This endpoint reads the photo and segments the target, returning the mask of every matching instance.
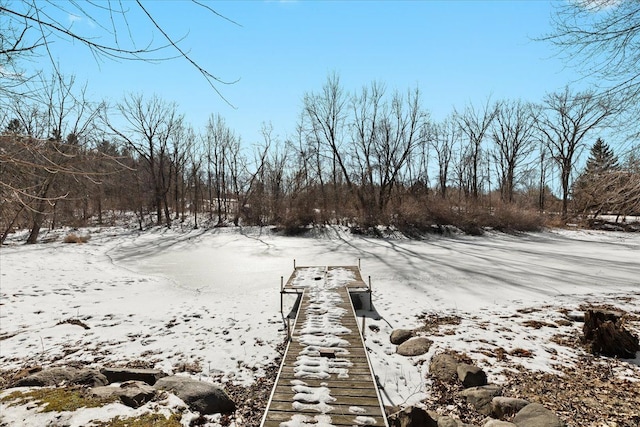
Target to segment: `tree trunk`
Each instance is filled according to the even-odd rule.
[[[97,201],[97,207],[98,213],[97,211],[98,217],[98,224],[101,225],[103,224],[102,211],[102,197],[99,190]]]
[[[14,216],[0,236],[0,245],[3,244],[6,238],[11,231],[15,222],[19,216],[25,208],[24,204],[21,207]]]
[[[623,313],[619,312],[602,310],[589,310],[585,312],[585,322],[583,327],[584,339],[593,354],[600,354],[604,356],[626,358],[631,359],[635,358],[636,354],[640,349],[638,338],[625,329],[622,325],[621,317]]]
[[[42,199],[38,204],[37,210],[34,214],[32,226],[28,237],[26,243],[29,244],[35,244],[37,241],[44,217],[44,212],[46,201]]]
[[[161,196],[160,191],[157,187],[156,189],[155,200],[157,219],[157,225],[161,225],[162,223],[162,194]]]

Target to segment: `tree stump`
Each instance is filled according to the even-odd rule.
[[[635,358],[636,352],[640,350],[640,347],[638,338],[625,329],[622,324],[621,318],[624,313],[621,312],[606,310],[589,310],[585,312],[585,322],[583,328],[584,335],[583,339],[587,344],[589,351],[594,354],[598,354],[611,357],[630,358]]]

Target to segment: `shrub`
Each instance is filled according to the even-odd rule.
[[[508,205],[498,206],[489,219],[489,226],[499,231],[508,232],[528,232],[541,230],[544,224],[544,218],[537,212]]]
[[[87,243],[90,239],[90,235],[79,235],[75,233],[68,233],[70,234],[66,235],[63,241],[65,243]]]

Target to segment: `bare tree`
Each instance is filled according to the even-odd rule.
[[[153,12],[153,3],[140,0],[132,2],[66,2],[25,0],[21,1],[0,1],[0,74],[0,89],[7,89],[6,77],[13,77],[12,82],[20,83],[16,77],[22,74],[15,70],[17,60],[26,56],[47,56],[55,70],[60,74],[55,56],[56,41],[64,40],[76,46],[84,46],[97,60],[138,61],[155,62],[179,58],[185,61],[196,70],[222,99],[226,100],[218,89],[218,85],[234,83],[222,79],[200,65],[184,45],[185,35],[173,36],[166,26],[162,25]],[[204,12],[215,18],[221,18],[237,26],[238,24],[215,11],[212,7],[197,0],[180,4],[178,13],[182,16]],[[136,22],[137,33],[148,34],[148,40],[135,39],[130,22]],[[78,20],[85,20],[91,23],[91,31],[84,32],[80,26],[72,24]]]
[[[177,128],[172,138],[172,150],[171,161],[174,166],[173,171],[174,175],[173,180],[173,198],[175,214],[175,219],[180,218],[181,223],[185,221],[186,211],[187,190],[186,188],[189,174],[193,171],[188,170],[188,163],[190,158],[192,158],[193,147],[196,143],[196,136],[192,127],[183,124]]]
[[[187,177],[186,179],[190,203],[190,211],[194,216],[194,229],[199,229],[198,214],[201,210],[201,202],[203,198],[202,189],[202,183],[203,185],[201,174],[203,164],[206,157],[203,154],[199,145],[194,143],[189,145],[187,153]]]
[[[206,128],[205,141],[207,149],[208,168],[207,166],[208,181],[210,186],[209,193],[209,211],[210,219],[212,219],[214,209],[217,215],[217,221],[220,226],[225,221],[230,210],[229,205],[229,196],[232,192],[231,187],[234,182],[234,176],[238,171],[233,169],[237,162],[235,163],[234,157],[240,155],[239,151],[239,139],[235,134],[227,125],[223,117],[219,115],[210,115]],[[214,195],[215,197],[215,210],[214,207]]]
[[[594,83],[599,84],[602,89],[635,98],[640,94],[640,70],[637,65],[640,60],[640,51],[637,47],[640,42],[640,3],[635,1],[593,0],[558,2],[552,20],[555,32],[539,38],[554,44],[565,58],[587,76],[594,77]]]
[[[501,194],[502,200],[511,203],[513,199],[515,185],[517,180],[518,169],[528,160],[529,156],[535,149],[535,141],[534,137],[535,131],[533,111],[530,104],[520,100],[516,101],[503,101],[498,103],[495,118],[491,132],[492,138],[496,146],[495,157],[499,169]]]
[[[476,109],[473,105],[469,104],[462,113],[455,111],[454,116],[458,122],[462,132],[468,139],[469,147],[467,153],[470,169],[470,176],[471,180],[470,185],[471,194],[474,199],[478,199],[480,188],[481,177],[482,147],[483,143],[497,112],[497,104],[492,104],[488,98],[486,102],[480,109]]]
[[[374,121],[370,119],[370,127],[363,132],[359,131],[357,136],[370,134],[372,138],[371,141],[364,141],[360,145],[366,147],[367,151],[361,152],[359,156],[359,168],[363,173],[360,188],[364,192],[360,198],[365,201],[367,193],[373,197],[374,205],[363,206],[373,219],[379,219],[384,212],[391,199],[392,192],[401,179],[401,175],[406,167],[417,146],[424,142],[420,139],[426,135],[421,130],[425,123],[425,114],[420,106],[420,94],[418,88],[408,91],[406,97],[397,92],[392,95],[391,99],[379,106],[380,112],[378,119]],[[354,145],[354,152],[359,153],[359,147]],[[366,98],[361,100],[366,103]]]
[[[158,224],[162,224],[163,210],[167,226],[171,226],[171,218],[169,210],[168,193],[170,189],[174,165],[171,158],[172,150],[172,144],[179,144],[176,133],[181,129],[183,118],[177,111],[177,104],[167,102],[155,95],[146,100],[142,94],[129,94],[116,107],[116,112],[124,124],[120,126],[119,121],[105,113],[104,120],[109,129],[131,150],[138,156],[145,166],[149,173],[153,195],[153,204],[156,210],[156,219]]]
[[[563,218],[567,217],[572,174],[576,161],[582,152],[586,142],[585,137],[593,131],[605,125],[607,120],[617,111],[616,104],[612,98],[599,97],[592,91],[574,93],[568,87],[562,92],[548,94],[544,100],[542,109],[536,116],[536,127],[541,132],[542,138],[553,160],[559,168],[561,177],[562,199],[562,214]]]
[[[455,121],[452,117],[448,117],[444,121],[433,126],[432,132],[431,145],[436,153],[436,157],[438,165],[438,188],[442,199],[446,199],[447,195],[447,185],[449,181],[449,175],[453,154],[454,147],[459,143],[460,135],[460,129]]]
[[[383,159],[377,158],[382,152],[380,145],[383,135],[381,127],[383,121],[387,119],[388,109],[384,104],[384,97],[385,89],[383,85],[373,82],[370,87],[364,87],[359,95],[353,95],[351,99],[351,108],[353,112],[351,143],[353,148],[349,150],[353,156],[354,176],[359,178],[359,189],[353,194],[358,197],[360,206],[370,222],[376,219],[379,213],[377,204],[382,203],[375,187],[382,178],[381,174],[383,166],[377,163]]]
[[[307,120],[309,140],[316,148],[316,157],[318,173],[322,177],[322,167],[321,163],[325,155],[331,160],[331,179],[333,186],[334,197],[338,195],[338,179],[343,178],[350,191],[354,190],[349,171],[349,166],[342,147],[344,133],[348,99],[341,85],[339,76],[335,73],[328,76],[321,93],[306,93],[303,99],[303,110]],[[339,207],[339,201],[334,199],[335,209]],[[326,200],[324,204],[326,209]]]
[[[4,146],[0,153],[0,187],[6,200],[12,200],[17,210],[30,212],[31,216],[30,233],[26,243],[36,243],[45,218],[57,201],[65,198],[80,179],[93,179],[98,173],[90,168],[88,163],[93,153],[88,151],[99,106],[86,100],[84,88],[76,92],[73,77],[63,78],[59,75],[54,75],[51,79],[43,82],[37,98],[15,97],[9,106],[13,118],[3,138]]]
[[[264,124],[262,130],[263,137],[265,141],[265,145],[270,147],[268,155],[264,166],[265,192],[266,199],[264,205],[269,206],[269,215],[274,223],[281,223],[285,217],[285,200],[288,177],[288,173],[289,155],[286,144],[282,144],[277,137],[273,135],[273,128],[271,124]],[[296,227],[306,225],[301,223],[301,217],[290,216],[286,220],[289,226]]]

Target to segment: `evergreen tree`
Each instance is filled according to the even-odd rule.
[[[614,154],[613,150],[599,137],[590,150],[590,154],[583,175],[592,176],[599,176],[609,171],[616,170],[619,168],[618,159]]]
[[[590,153],[585,169],[574,184],[573,191],[575,206],[580,211],[587,214],[591,214],[595,217],[600,213],[610,209],[611,196],[616,190],[616,181],[613,173],[620,169],[618,159],[609,145],[599,137],[592,147]]]

